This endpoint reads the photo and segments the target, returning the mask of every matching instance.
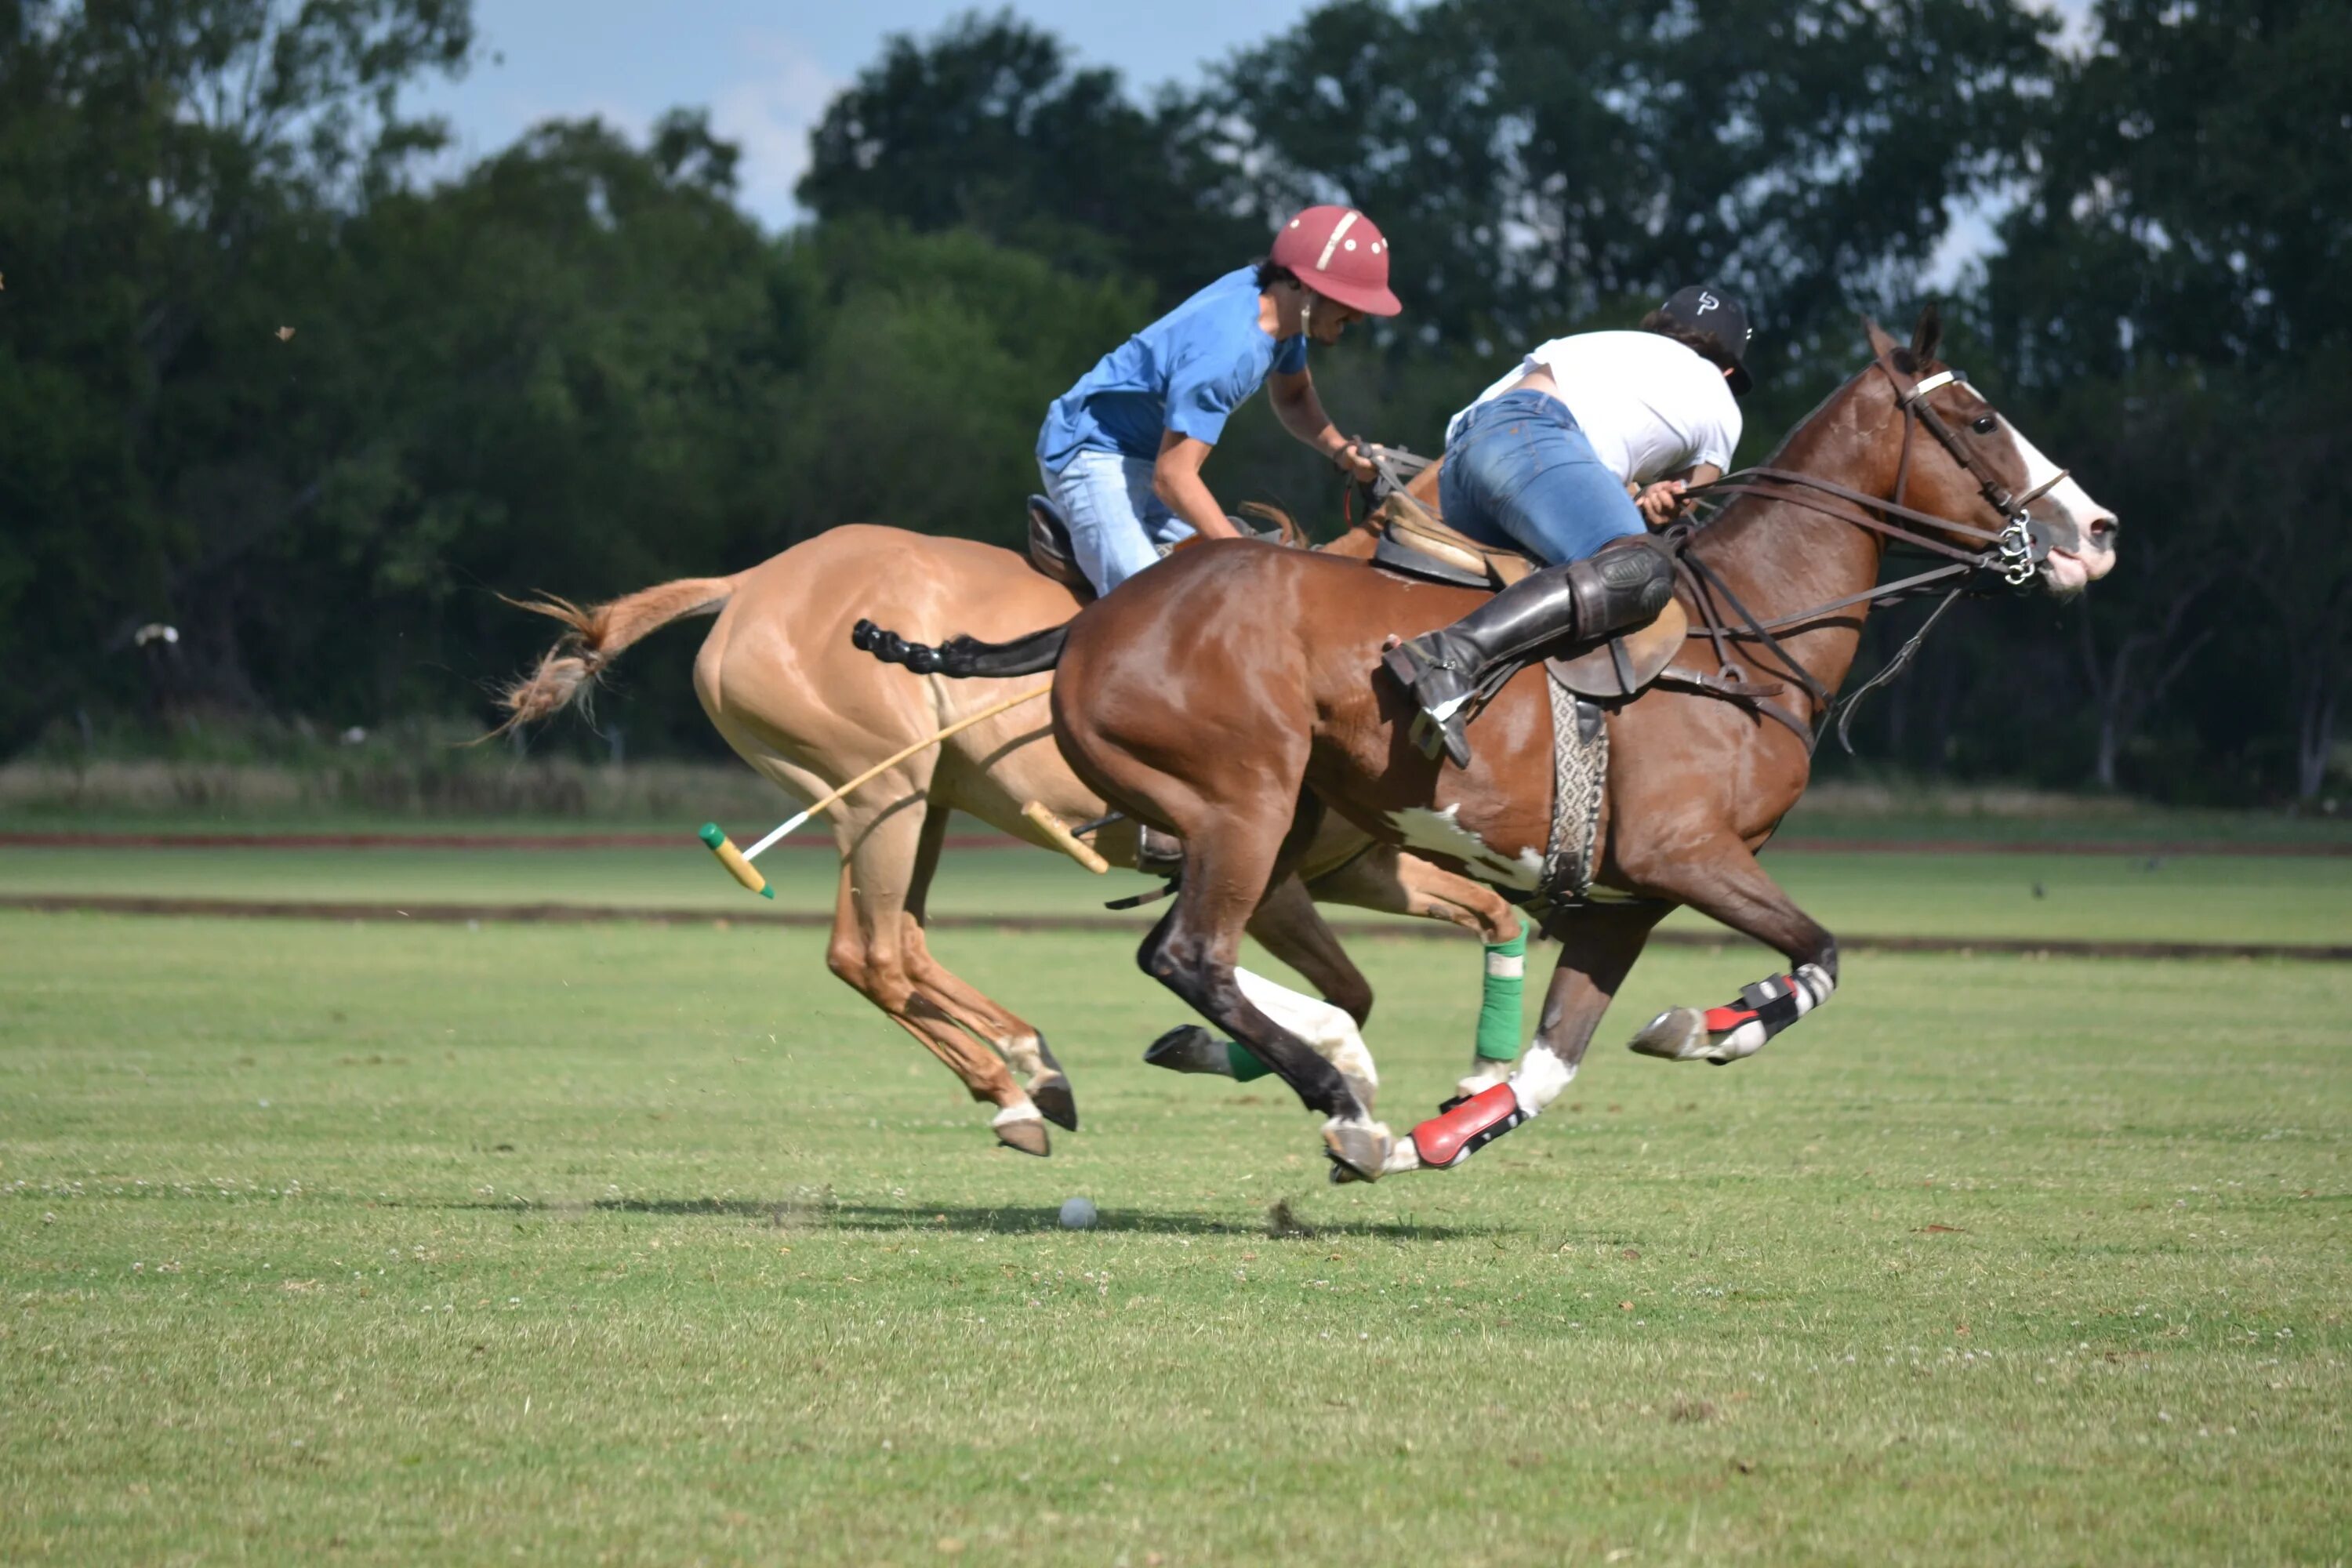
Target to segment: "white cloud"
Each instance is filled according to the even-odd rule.
[[[740,39],[739,58],[753,73],[722,84],[710,95],[713,131],[741,147],[740,180],[742,204],[767,224],[780,226],[800,217],[792,192],[808,163],[808,135],[842,84],[822,66],[812,50],[790,35],[758,31]]]

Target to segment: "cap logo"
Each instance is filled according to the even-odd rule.
[[[1709,292],[1702,290],[1698,296],[1696,314],[1702,315],[1720,307],[1720,301]]]
[[[1358,220],[1360,215],[1351,209],[1346,212],[1334,227],[1314,266],[1314,270],[1326,271],[1332,257],[1342,238]],[[1354,249],[1351,242],[1348,248]]]

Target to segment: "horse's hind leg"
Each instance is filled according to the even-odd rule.
[[[1661,1014],[1633,1037],[1632,1050],[1673,1060],[1703,1060],[1721,1066],[1752,1054],[1772,1037],[1828,1000],[1838,980],[1838,959],[1834,938],[1787,897],[1740,839],[1727,835],[1672,855],[1663,849],[1622,856],[1627,874],[1646,889],[1684,903],[1786,955],[1792,968],[1745,987],[1733,1003],[1712,1008],[1676,1007]]]
[[[1185,842],[1184,867],[1177,901],[1141,945],[1138,963],[1218,1026],[1230,1033],[1287,1083],[1308,1108],[1326,1113],[1324,1142],[1332,1159],[1369,1180],[1380,1175],[1395,1140],[1377,1123],[1340,1071],[1306,1041],[1274,1020],[1252,1000],[1235,971],[1241,935],[1283,862],[1295,811],[1295,798],[1276,796],[1239,806],[1227,803],[1170,814]]]
[[[1236,973],[1256,1005],[1339,1067],[1369,1112],[1377,1086],[1377,1073],[1360,1032],[1374,1002],[1370,985],[1320,915],[1306,883],[1295,872],[1277,880],[1255,910],[1246,929],[1274,957],[1304,976],[1323,999],[1303,996],[1268,978],[1237,969]],[[1160,1036],[1145,1051],[1147,1064],[1183,1072],[1210,1074],[1247,1081],[1264,1074],[1266,1068],[1234,1041],[1217,1038],[1198,1025],[1182,1025]]]
[[[929,952],[924,930],[928,892],[936,873],[950,811],[937,803],[926,814],[907,899],[908,919],[905,942],[907,962],[919,989],[970,1033],[992,1046],[1027,1081],[1028,1095],[1046,1120],[1071,1131],[1078,1128],[1074,1095],[1067,1079],[1041,1032],[940,964]]]
[[[975,1100],[1000,1107],[992,1124],[1000,1142],[1024,1152],[1045,1156],[1051,1147],[1039,1110],[993,1051],[974,1037],[919,981],[912,954],[921,951],[921,930],[905,905],[914,884],[923,800],[916,796],[873,816],[838,819],[835,832],[845,852],[834,929],[827,952],[828,966],[955,1072]]]

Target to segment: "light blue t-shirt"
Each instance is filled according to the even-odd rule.
[[[1080,449],[1112,451],[1147,460],[1157,458],[1164,429],[1214,445],[1230,414],[1256,391],[1271,370],[1295,374],[1307,365],[1307,339],[1300,334],[1276,341],[1258,326],[1260,292],[1253,268],[1244,267],[1215,280],[1102,358],[1073,388],[1052,405],[1039,437],[1036,454],[1046,468],[1058,471]]]

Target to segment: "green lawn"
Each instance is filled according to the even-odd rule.
[[[1000,1152],[945,1073],[822,971],[820,932],[688,926],[425,928],[0,915],[0,1562],[1114,1563],[2328,1562],[2352,1552],[2340,1481],[2352,1457],[2350,967],[1858,956],[1832,1006],[1728,1072],[1629,1058],[1624,1034],[1660,1005],[1719,1000],[1757,971],[1751,955],[1664,951],[1643,964],[1565,1103],[1451,1174],[1327,1188],[1307,1118],[1279,1089],[1155,1075],[1135,1056],[1179,1010],[1133,969],[1126,937],[943,932],[942,956],[1041,1024],[1072,1069],[1087,1125],[1043,1163]],[[1406,1125],[1450,1083],[1471,1024],[1463,952],[1367,940],[1391,1120]],[[1055,1206],[1079,1192],[1104,1206],[1097,1232],[1055,1229]],[[1277,1199],[1312,1233],[1268,1234]]]
[[[2159,859],[2056,854],[1904,855],[1767,850],[1766,860],[1794,895],[1832,929],[1855,934],[2352,943],[2352,858],[2192,856]],[[675,849],[474,850],[119,849],[0,848],[0,894],[67,893],[345,901],[558,902],[635,906],[726,914],[777,908],[830,911],[837,865],[828,848],[777,850],[760,861],[779,892],[773,906],[743,894],[694,839],[681,834]],[[1019,848],[951,852],[938,879],[932,909],[951,914],[1101,914],[1101,900],[1151,885],[1129,872],[1096,879],[1058,856]],[[1139,930],[1161,911],[1154,906],[1132,914]],[[1683,912],[1676,926],[1701,930],[1704,919]]]

